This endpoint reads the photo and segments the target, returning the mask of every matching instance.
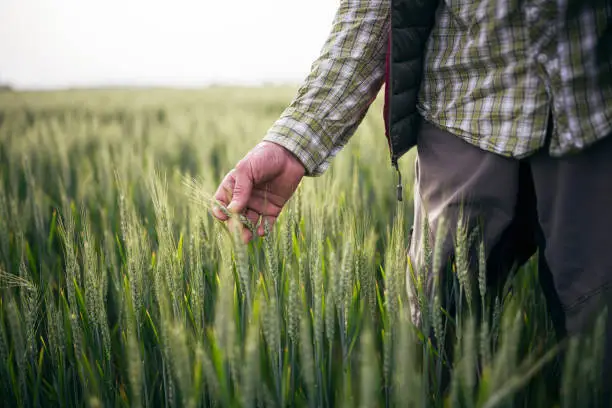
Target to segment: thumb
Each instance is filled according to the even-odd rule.
[[[245,166],[238,166],[235,172],[235,182],[233,192],[232,199],[227,209],[234,213],[241,213],[246,207],[250,197],[253,187],[253,179],[249,164]]]

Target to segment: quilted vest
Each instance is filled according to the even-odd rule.
[[[396,169],[399,178],[397,188],[398,201],[402,201],[402,183],[398,165],[398,160],[415,145],[421,119],[417,109],[418,97],[423,70],[424,50],[435,20],[435,16],[439,0],[391,0],[391,20],[386,61],[386,70],[384,94],[384,111],[385,133],[388,141],[392,166]]]

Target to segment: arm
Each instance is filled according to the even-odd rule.
[[[320,175],[328,168],[330,161],[341,149],[355,132],[380,89],[384,80],[385,59],[389,25],[389,0],[342,0],[335,17],[330,35],[327,39],[320,55],[313,65],[310,73],[300,88],[295,98],[269,130],[264,139],[282,146],[294,154],[306,169],[306,174],[310,176]]]
[[[358,127],[381,87],[384,79],[385,60],[389,21],[389,0],[342,0],[334,22],[332,31],[311,71],[294,100],[272,127],[261,143],[249,153],[225,177],[215,194],[215,199],[231,212],[242,214],[254,226],[261,217],[273,224],[305,175],[315,176],[323,173],[336,153],[342,148]],[[242,230],[243,239],[248,242],[255,233],[261,237],[265,232],[261,225],[257,231]],[[214,204],[212,213],[219,219],[225,221],[230,217]]]

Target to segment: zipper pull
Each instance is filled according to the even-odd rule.
[[[403,200],[403,192],[402,177],[398,164],[396,160],[393,161],[393,166],[395,169],[397,173],[398,177],[398,183],[396,187],[397,200],[400,202],[404,201]]]

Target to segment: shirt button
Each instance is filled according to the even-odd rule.
[[[537,61],[541,64],[545,64],[548,60],[548,57],[544,54],[539,54],[537,57]]]

